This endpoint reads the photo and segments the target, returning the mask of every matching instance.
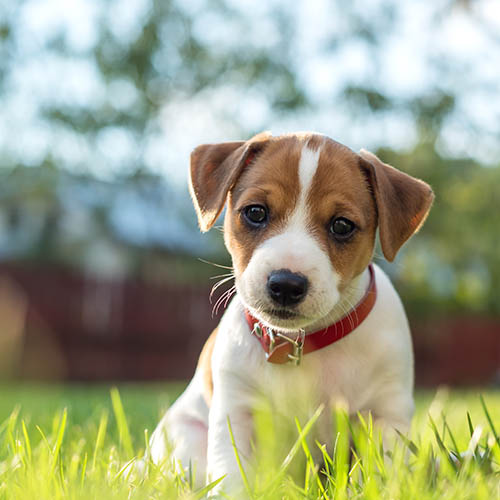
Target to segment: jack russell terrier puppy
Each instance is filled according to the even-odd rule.
[[[240,456],[251,456],[252,408],[263,394],[285,419],[309,412],[322,404],[330,408],[342,400],[352,414],[371,411],[373,418],[385,428],[407,431],[413,411],[413,354],[408,322],[398,295],[384,272],[372,262],[377,226],[384,256],[392,262],[401,246],[422,226],[434,197],[430,186],[382,162],[373,154],[363,150],[358,154],[322,134],[298,133],[274,137],[264,132],[247,141],[198,146],[191,155],[190,190],[202,231],[209,231],[227,203],[223,238],[233,260],[236,293],[219,325],[204,345],[193,380],[160,422],[151,439],[151,459],[160,464],[168,455],[178,467],[196,466],[196,477],[212,481],[227,475],[217,488],[232,489],[241,478],[228,430],[228,417]],[[331,442],[331,414],[324,410],[317,437],[324,442]]]

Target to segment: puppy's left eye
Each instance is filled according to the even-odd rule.
[[[259,205],[250,205],[245,207],[242,212],[245,219],[247,223],[254,227],[258,227],[266,223],[268,218],[268,212],[265,206]]]
[[[343,240],[347,239],[351,236],[354,231],[356,227],[354,223],[348,219],[344,217],[338,217],[336,218],[332,218],[329,229],[332,236],[339,240]]]

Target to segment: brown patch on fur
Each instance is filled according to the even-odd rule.
[[[242,273],[246,267],[256,247],[265,240],[280,231],[288,216],[293,210],[299,196],[299,185],[298,166],[304,141],[296,136],[284,136],[270,139],[264,150],[250,167],[243,171],[228,197],[228,209],[225,221],[225,239],[226,245],[232,256],[235,269],[238,273]],[[258,204],[266,206],[269,212],[269,222],[265,228],[253,229],[245,223],[241,210],[245,207],[253,204]]]
[[[372,188],[377,207],[380,239],[383,252],[387,260],[392,261],[401,247],[414,233],[418,231],[424,222],[430,210],[434,197],[433,191],[427,183],[406,174],[381,161],[378,157],[368,151],[362,150],[360,164],[368,179]]]
[[[212,398],[213,392],[212,363],[212,355],[218,330],[218,327],[214,329],[204,345],[199,358],[196,370],[201,372],[203,381],[203,396],[208,406],[210,406]]]
[[[375,204],[367,182],[359,167],[359,157],[348,148],[328,138],[324,138],[324,142],[320,153],[317,170],[313,179],[307,201],[310,212],[310,230],[318,240],[329,256],[335,269],[340,275],[340,289],[363,271],[369,263],[372,257],[377,223]],[[330,233],[329,228],[332,218],[344,217],[355,223],[357,228],[351,239],[344,241],[337,241]]]

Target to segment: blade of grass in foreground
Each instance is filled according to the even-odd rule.
[[[342,499],[346,497],[349,471],[349,441],[351,433],[349,427],[349,417],[346,410],[340,407],[335,410],[335,420],[336,436],[334,450],[333,450],[335,486],[335,490],[334,494],[336,499]]]
[[[5,447],[7,443],[10,445],[12,452],[14,452],[16,448],[14,436],[14,430],[16,426],[18,417],[20,412],[20,407],[16,406],[10,415],[6,423],[5,434],[4,438],[3,447]]]
[[[470,434],[470,436],[471,438],[474,432],[474,426],[473,426],[471,417],[469,411],[467,411],[467,417],[469,430]]]
[[[249,497],[253,498],[249,484],[247,476],[243,467],[235,441],[230,420],[228,415],[227,419],[227,423],[230,436],[231,442],[235,455],[238,467],[246,490]]]
[[[92,470],[95,470],[97,458],[101,449],[102,449],[103,444],[107,428],[108,418],[108,411],[103,411],[100,421],[97,434],[92,463]]]
[[[84,455],[81,472],[80,485],[80,489],[83,490],[85,480],[86,476],[87,466],[88,459],[88,455],[86,452]]]
[[[56,442],[53,449],[52,454],[52,460],[50,468],[50,475],[52,476],[54,472],[59,456],[61,447],[63,440],[66,427],[67,419],[67,408],[65,408],[63,412],[57,435]]]
[[[495,438],[497,445],[500,446],[500,439],[495,427],[493,423],[493,421],[487,408],[486,404],[482,395],[480,395],[480,399],[482,406],[484,412],[488,421],[490,427]]]
[[[194,496],[193,500],[198,500],[204,497],[208,493],[219,483],[227,476],[223,476],[210,483],[204,487],[194,492]]]
[[[25,443],[25,447],[27,460],[30,465],[31,463],[32,457],[32,453],[31,444],[29,436],[24,419],[23,419],[21,423],[22,423],[22,429],[24,437]]]
[[[458,468],[457,464],[450,454],[445,445],[443,441],[435,423],[431,415],[429,413],[429,420],[435,437],[438,444],[438,446],[455,472],[457,472]]]
[[[133,454],[133,448],[130,434],[124,410],[118,389],[115,387],[113,387],[110,392],[111,396],[112,404],[117,424],[119,435],[120,442],[123,446],[124,450],[128,457],[131,457]]]
[[[324,409],[324,405],[320,405],[299,434],[297,439],[282,463],[274,478],[269,485],[266,491],[270,496],[284,476],[293,459],[302,446],[302,442],[308,434],[318,419]]]
[[[395,429],[396,432],[405,445],[415,457],[419,457],[419,449],[415,443],[397,429]]]
[[[315,463],[308,445],[305,436],[301,441],[302,448],[307,460],[306,474],[304,484],[304,489],[307,493],[310,487],[309,483],[310,477],[311,473],[315,479],[319,489],[321,492],[323,497],[325,497],[326,493],[318,474],[318,467]],[[297,417],[295,417],[295,423],[300,436],[302,429],[300,425],[299,421]]]

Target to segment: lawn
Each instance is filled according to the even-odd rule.
[[[370,421],[348,422],[342,411],[332,417],[338,432],[332,432],[333,448],[319,468],[311,461],[310,450],[317,445],[306,438],[308,426],[314,426],[314,420],[298,423],[294,438],[284,454],[278,432],[267,414],[258,415],[259,427],[256,434],[256,453],[258,457],[254,472],[246,471],[249,496],[257,498],[298,499],[302,498],[415,499],[500,499],[500,391],[482,391],[485,405],[481,402],[479,391],[439,391],[417,393],[417,410],[410,438],[382,454],[379,441],[371,431]],[[75,385],[61,386],[4,384],[0,389],[0,499],[149,499],[202,498],[205,492],[190,489],[190,477],[172,476],[150,465],[147,476],[131,477],[126,466],[134,457],[143,455],[147,439],[163,411],[182,389],[182,384],[123,385],[111,393],[109,387]],[[347,437],[350,426],[352,451]],[[465,458],[458,453],[468,451]]]

